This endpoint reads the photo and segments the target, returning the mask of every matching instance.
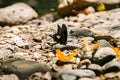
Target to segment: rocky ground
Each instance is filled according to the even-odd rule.
[[[5,23],[0,28],[0,80],[119,80],[120,78],[120,44],[120,8],[112,10],[93,13],[86,15],[83,13],[76,16],[67,17],[59,19],[58,20],[53,22],[51,21],[36,19],[30,20],[34,17],[27,18],[27,20],[31,19],[25,23],[23,20],[25,16],[22,16],[22,22],[20,17],[17,21],[20,23],[15,25],[16,21],[12,22],[10,22],[8,18],[4,21],[0,19],[0,23]],[[61,25],[65,24],[67,28],[68,34],[67,44],[65,45],[60,44],[55,42],[54,39],[50,36],[56,33],[58,28],[58,25],[63,26]],[[70,60],[63,58],[66,57],[62,55],[58,55],[64,53],[64,55],[68,56],[75,53],[75,50],[79,51],[78,52],[76,56],[72,56]],[[61,49],[61,53],[57,53],[57,49]],[[25,24],[19,24],[23,22]],[[19,16],[19,14],[16,15]],[[9,15],[6,16],[9,17]]]

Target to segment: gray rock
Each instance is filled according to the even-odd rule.
[[[18,58],[9,58],[11,59],[3,60],[2,63],[1,69],[4,73],[8,74],[12,74],[12,73],[16,74],[19,78],[23,80],[23,79],[27,79],[28,77],[29,76],[34,73],[36,72],[40,72],[44,73],[49,72],[51,71],[48,66],[44,65],[46,64],[39,63],[35,61],[26,61],[22,59]]]
[[[72,36],[81,37],[90,37],[94,35],[95,35],[95,33],[88,29],[73,29],[75,30],[71,30],[70,33]]]
[[[3,8],[0,9],[0,24],[5,25],[9,24],[10,25],[22,23],[26,23],[29,19],[30,20],[34,18],[37,18],[38,16],[38,15],[31,7],[24,3],[17,3],[12,5],[11,5],[7,7]]]
[[[63,74],[67,74],[76,76],[81,77],[85,77],[92,78],[96,76],[94,72],[91,70],[85,69],[81,69],[79,70],[67,70],[60,72]]]
[[[111,61],[107,63],[103,66],[104,73],[112,72],[119,71],[120,69],[120,63],[116,58]]]
[[[96,64],[90,64],[88,67],[88,69],[90,69],[94,71],[95,72],[97,76],[101,75],[101,74],[103,70],[101,66]]]
[[[98,40],[97,42],[100,46],[100,48],[107,47],[111,47],[112,48],[113,47],[108,41],[104,40]]]
[[[116,54],[112,48],[108,47],[106,47],[98,49],[94,56],[93,61],[94,59],[95,63],[100,64],[98,65],[103,65],[108,62],[112,60],[112,59],[116,57]]]

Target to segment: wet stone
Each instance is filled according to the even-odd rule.
[[[95,63],[101,65],[101,66],[110,61],[117,56],[116,55],[116,54],[112,48],[108,47],[106,47],[98,49],[94,56],[93,61],[94,59]]]
[[[26,61],[22,59],[18,58],[9,58],[11,59],[3,60],[2,62],[2,66],[1,67],[2,71],[6,74],[10,74],[14,73],[15,74],[21,79],[27,79],[28,77],[29,76],[34,73],[36,72],[40,72],[45,73],[48,71],[52,71],[49,69],[49,67],[42,63],[39,63],[35,61]]]

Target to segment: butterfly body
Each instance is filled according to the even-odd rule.
[[[57,34],[56,32],[53,36],[54,41],[56,41],[58,43],[65,45],[67,44],[67,28],[65,24],[63,24],[61,28],[58,24],[58,29]]]

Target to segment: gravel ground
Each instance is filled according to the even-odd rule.
[[[62,18],[56,21],[52,22],[46,20],[42,20],[36,19],[29,21],[25,24],[16,25],[12,26],[6,26],[0,27],[0,80],[20,80],[18,79],[25,80],[25,79],[32,80],[109,80],[107,79],[115,80],[119,80],[120,78],[120,57],[119,59],[120,51],[120,10],[119,8],[114,10],[109,11],[105,11],[93,13],[88,15],[82,14],[76,15],[78,16],[68,17]],[[57,33],[58,28],[58,24],[61,28],[62,27],[64,23],[67,28],[67,44],[65,45],[60,44],[55,41],[54,40],[51,36]],[[69,60],[68,59],[69,55],[74,54],[76,49],[79,53],[75,56],[71,56],[73,57]],[[61,50],[61,54],[67,55],[67,59],[65,56],[56,53],[59,49]]]

